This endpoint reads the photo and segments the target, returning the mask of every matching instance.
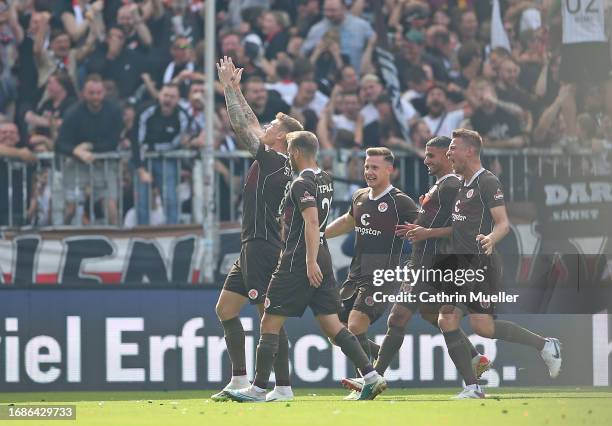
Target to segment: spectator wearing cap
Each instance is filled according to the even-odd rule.
[[[364,49],[374,34],[374,32],[370,24],[366,21],[349,13],[346,8],[342,0],[324,0],[324,19],[311,28],[303,44],[302,49],[303,54],[309,55],[327,32],[331,29],[335,29],[339,33],[340,49],[343,54],[348,56],[350,64],[359,72]]]
[[[485,79],[479,79],[472,82],[470,90],[474,93],[474,97],[475,109],[470,120],[473,129],[480,133],[486,146],[494,148],[519,148],[525,145],[525,141],[519,118],[500,106],[498,100],[494,84]]]
[[[454,129],[461,127],[462,122],[471,111],[468,107],[450,111],[448,109],[448,99],[446,90],[442,86],[434,85],[428,91],[426,100],[428,113],[423,119],[428,126],[432,136],[443,136],[450,137]]]
[[[269,11],[263,14],[262,29],[263,35],[265,36],[264,43],[265,55],[266,59],[271,60],[276,59],[278,53],[286,51],[289,40],[289,34],[287,29],[289,25],[289,17],[285,12],[277,11]]]

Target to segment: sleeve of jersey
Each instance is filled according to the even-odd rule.
[[[359,194],[358,190],[353,193],[351,203],[348,210],[348,214],[353,217],[354,217],[354,206],[357,198]]]
[[[498,179],[494,178],[490,178],[492,179],[487,179],[482,182],[480,190],[482,198],[485,203],[489,209],[492,208],[505,205],[504,194],[502,190],[501,184]]]
[[[418,211],[419,209],[416,203],[407,195],[402,195],[404,196],[399,197],[400,209],[401,213],[402,223],[406,221],[412,224],[416,219],[418,215]]]
[[[440,202],[442,207],[442,211],[449,209],[451,209],[455,202],[456,197],[461,184],[461,182],[455,180],[454,182],[448,181],[443,182],[440,188],[439,192]]]
[[[260,142],[259,145],[255,158],[257,160],[261,163],[265,162],[268,157],[274,153],[270,153],[266,148],[266,145]]]
[[[300,212],[310,207],[317,207],[316,198],[316,187],[315,183],[307,179],[303,180],[299,180],[295,182],[292,187],[292,196],[294,200],[300,211]]]

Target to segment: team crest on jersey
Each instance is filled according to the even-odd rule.
[[[365,304],[368,306],[374,306],[374,300],[372,296],[367,296],[365,299]]]
[[[305,191],[303,195],[300,199],[301,202],[303,203],[309,201],[315,201],[315,197],[311,195],[308,191]]]
[[[474,189],[471,189],[467,191],[466,196],[467,198],[471,198],[474,194]]]
[[[380,202],[378,206],[378,211],[382,213],[383,212],[387,211],[388,207],[388,204],[385,202]]]
[[[248,291],[248,296],[251,300],[255,300],[258,296],[258,290],[256,289],[252,289]]]
[[[267,296],[264,301],[264,308],[268,308],[269,307],[271,302],[270,301],[270,300]]]
[[[502,200],[504,199],[504,195],[500,188],[498,189],[494,195],[493,198],[496,200]]]

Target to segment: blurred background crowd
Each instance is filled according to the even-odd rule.
[[[515,151],[525,148],[560,148],[567,151],[592,150],[592,159],[582,166],[597,174],[611,174],[607,157],[612,139],[611,100],[607,95],[607,75],[583,75],[560,63],[568,40],[564,35],[562,12],[568,0],[233,0],[216,2],[216,57],[229,56],[243,70],[243,94],[264,126],[279,112],[289,113],[318,135],[323,150],[350,152],[342,158],[348,195],[361,179],[361,152],[369,146],[385,146],[411,157],[422,157],[427,139],[437,135],[449,136],[456,127],[470,127],[482,133],[486,148]],[[93,223],[98,217],[110,224],[173,224],[187,221],[194,187],[193,159],[166,159],[166,154],[179,150],[196,150],[202,146],[206,132],[213,132],[216,151],[230,154],[240,149],[230,127],[220,86],[215,87],[215,121],[207,124],[204,118],[204,0],[0,0],[0,187],[0,224],[35,225]],[[239,211],[239,189],[245,173],[225,158],[214,162],[222,194],[219,208],[221,219],[234,219]],[[62,219],[53,219],[53,171],[63,179]],[[122,160],[93,161],[101,154],[123,153]],[[61,165],[44,157],[46,151],[66,156]],[[596,53],[594,69],[600,68],[597,60],[610,57],[606,35],[604,55]],[[331,169],[338,155],[323,156],[323,166]],[[502,164],[490,164],[494,172],[503,173]],[[17,161],[31,165],[26,168],[9,166]],[[146,152],[165,155],[150,159]],[[94,206],[80,212],[79,204]]]

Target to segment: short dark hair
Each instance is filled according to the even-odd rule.
[[[301,153],[311,158],[315,158],[318,152],[319,147],[319,143],[317,138],[315,134],[311,132],[307,131],[295,131],[287,134],[286,138],[289,147],[297,150]]]
[[[103,83],[103,80],[100,74],[95,73],[91,73],[93,74],[89,74],[86,78],[83,87],[88,83],[91,82],[99,83]]]
[[[458,128],[460,129],[455,129],[452,133],[452,138],[461,138],[465,142],[475,148],[479,154],[482,146],[482,138],[478,132],[471,130],[463,128]]]
[[[427,147],[442,148],[448,148],[451,142],[451,138],[444,136],[438,136],[431,138],[426,144]]]
[[[371,147],[366,150],[366,156],[368,157],[381,156],[385,158],[383,159],[392,165],[394,165],[394,158],[395,158],[393,153],[389,148],[385,147]]]
[[[169,82],[164,84],[163,83],[162,89],[167,88],[174,88],[180,92],[180,88],[179,84],[171,82]]]

